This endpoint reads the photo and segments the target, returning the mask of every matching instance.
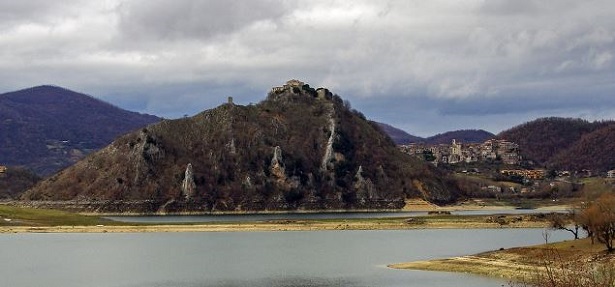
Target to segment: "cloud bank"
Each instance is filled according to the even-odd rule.
[[[429,135],[457,128],[485,128],[493,132],[541,116],[565,116],[592,119],[615,118],[615,2],[607,0],[571,1],[506,0],[418,1],[278,1],[269,0],[235,1],[160,0],[135,1],[0,1],[0,91],[8,91],[41,84],[55,84],[90,94],[125,108],[170,117],[176,117],[214,107],[233,95],[238,103],[259,102],[270,88],[295,77],[316,86],[328,87],[349,101],[370,118],[392,124],[417,135]]]

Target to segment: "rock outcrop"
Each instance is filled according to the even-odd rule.
[[[189,163],[186,168],[184,176],[184,179],[181,186],[182,192],[186,200],[190,200],[191,199],[195,196],[196,192],[196,185],[194,181],[194,177],[192,165],[193,164]]]

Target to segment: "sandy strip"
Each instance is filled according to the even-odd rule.
[[[546,226],[546,222],[537,222],[525,221],[502,226],[496,223],[483,222],[479,221],[473,222],[465,222],[429,221],[417,224],[407,223],[401,220],[397,221],[375,222],[371,221],[337,221],[329,222],[293,221],[238,223],[189,224],[157,225],[109,225],[87,226],[0,226],[0,233],[102,233],[109,232],[113,233],[140,232],[229,232],[234,231],[239,232],[262,231],[305,231],[328,230],[397,230],[420,229],[460,229],[483,228],[542,228]]]
[[[476,256],[462,256],[452,258],[423,261],[418,261],[406,263],[392,264],[387,267],[398,269],[424,270],[433,271],[458,272],[474,274],[492,277],[506,278],[512,280],[524,280],[535,275],[537,270],[541,270],[545,267],[520,263],[512,259],[498,259]]]

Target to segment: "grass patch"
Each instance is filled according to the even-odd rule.
[[[0,205],[0,226],[87,226],[103,224],[112,225],[118,225],[116,222],[96,216],[89,216],[63,211],[47,209],[41,209],[18,207],[4,205]]]

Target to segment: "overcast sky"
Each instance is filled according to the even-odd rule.
[[[168,0],[120,1],[0,0],[0,93],[43,84],[53,84],[91,95],[126,109],[173,118],[216,107],[232,95],[238,104],[256,103],[264,99],[269,89],[293,78],[302,80],[314,87],[326,87],[338,94],[371,119],[391,124],[415,135],[426,136],[454,129],[481,128],[495,133],[526,121],[545,116],[583,117],[590,120],[615,119],[615,0],[560,0],[554,1],[508,0],[292,1],[249,0],[239,1]]]

